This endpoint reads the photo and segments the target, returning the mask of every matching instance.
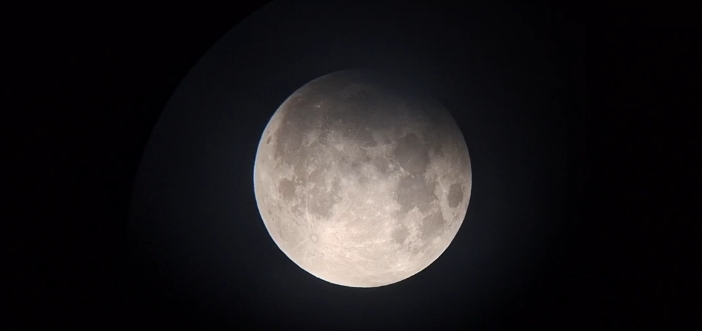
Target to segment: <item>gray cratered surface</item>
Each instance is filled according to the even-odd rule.
[[[468,150],[460,130],[446,109],[436,101],[387,76],[367,71],[354,70],[335,72],[311,81],[292,94],[279,108],[269,121],[260,141],[255,161],[254,184],[258,207],[266,227],[274,241],[285,254],[300,267],[315,276],[332,283],[353,287],[375,287],[396,283],[423,270],[443,253],[455,236],[466,214],[471,191],[471,170]]]

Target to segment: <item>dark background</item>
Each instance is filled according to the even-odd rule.
[[[553,145],[538,158],[563,164],[564,192],[539,206],[553,207],[548,218],[529,225],[500,223],[509,239],[525,240],[520,230],[538,233],[518,269],[466,279],[464,287],[446,287],[443,273],[425,273],[370,294],[327,284],[299,271],[269,242],[250,245],[258,238],[224,247],[243,264],[224,271],[230,278],[205,281],[216,269],[205,261],[182,263],[155,253],[164,242],[147,236],[129,217],[135,177],[148,140],[164,107],[188,72],[213,44],[263,3],[246,3],[218,8],[190,4],[151,14],[121,8],[92,15],[28,15],[24,25],[10,30],[9,71],[17,74],[8,90],[18,106],[2,115],[12,138],[5,141],[11,171],[5,172],[6,206],[24,231],[3,241],[13,254],[8,272],[12,281],[5,297],[13,301],[10,325],[151,328],[198,326],[204,329],[250,325],[255,328],[295,327],[309,329],[458,329],[466,326],[479,329],[621,329],[655,322],[665,326],[687,321],[696,311],[682,303],[693,301],[694,283],[683,271],[700,264],[696,258],[685,259],[692,247],[682,234],[694,196],[684,194],[695,183],[685,170],[696,158],[697,138],[687,132],[698,120],[690,93],[700,86],[689,60],[699,58],[700,39],[694,30],[695,10],[673,8],[522,5],[433,5],[426,11],[413,7],[414,17],[431,16],[443,26],[435,30],[416,27],[413,22],[388,19],[376,41],[379,51],[399,55],[398,63],[375,63],[401,69],[403,50],[429,62],[414,73],[428,79],[427,86],[452,86],[436,96],[452,111],[462,129],[478,119],[501,118],[478,112],[516,103],[531,111],[519,119],[502,119],[516,130],[528,127],[540,133],[539,115],[552,126]],[[336,65],[322,62],[318,68],[275,68],[290,77],[262,98],[275,105],[297,87]],[[263,228],[254,207],[253,192],[239,188],[240,218],[256,224],[242,231],[249,235]],[[238,115],[240,134],[260,132],[274,109]],[[468,265],[453,266],[461,243],[430,267],[452,272],[451,280],[469,274]],[[243,139],[237,171],[245,173],[252,167],[251,138]],[[465,90],[472,91],[475,111],[450,102]],[[480,149],[488,145],[468,139],[478,133],[465,132],[473,161],[480,163]],[[452,75],[430,76],[435,67],[452,68]],[[372,7],[393,18],[394,4]],[[544,95],[551,93],[552,104],[540,111]],[[471,124],[489,136],[490,124]],[[518,167],[489,164],[504,172]],[[351,23],[357,13],[350,9],[345,18]],[[375,27],[359,24],[369,36]],[[364,50],[348,49],[350,59]],[[481,268],[497,262],[486,257]],[[285,46],[294,47],[296,40],[285,40]],[[463,230],[456,239],[469,240]],[[540,192],[558,192],[544,187]]]

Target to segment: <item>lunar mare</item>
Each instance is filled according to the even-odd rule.
[[[466,214],[471,190],[471,168],[468,150],[460,130],[448,112],[441,104],[390,77],[366,71],[337,71],[313,80],[296,91],[275,112],[265,129],[258,147],[254,169],[254,185],[257,204],[267,230],[278,247],[296,264],[316,277],[335,284],[353,287],[375,287],[396,283],[423,270],[443,253],[456,235]]]

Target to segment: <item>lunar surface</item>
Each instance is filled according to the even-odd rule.
[[[328,282],[349,287],[377,287],[399,282],[423,270],[443,253],[456,235],[466,214],[471,191],[471,166],[467,147],[460,130],[447,110],[438,102],[391,77],[368,71],[337,71],[316,79],[303,86],[286,99],[272,117],[265,129],[258,147],[254,169],[254,185],[257,204],[267,230],[278,247],[295,263],[310,274]]]

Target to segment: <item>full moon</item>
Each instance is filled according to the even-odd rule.
[[[467,146],[459,128],[450,114],[440,103],[421,91],[392,76],[364,70],[347,70],[324,75],[302,86],[283,102],[268,122],[258,146],[254,168],[254,188],[257,204],[267,231],[281,251],[303,270],[330,283],[351,287],[379,287],[402,281],[425,269],[443,253],[455,237],[466,215],[472,184],[471,165]]]

